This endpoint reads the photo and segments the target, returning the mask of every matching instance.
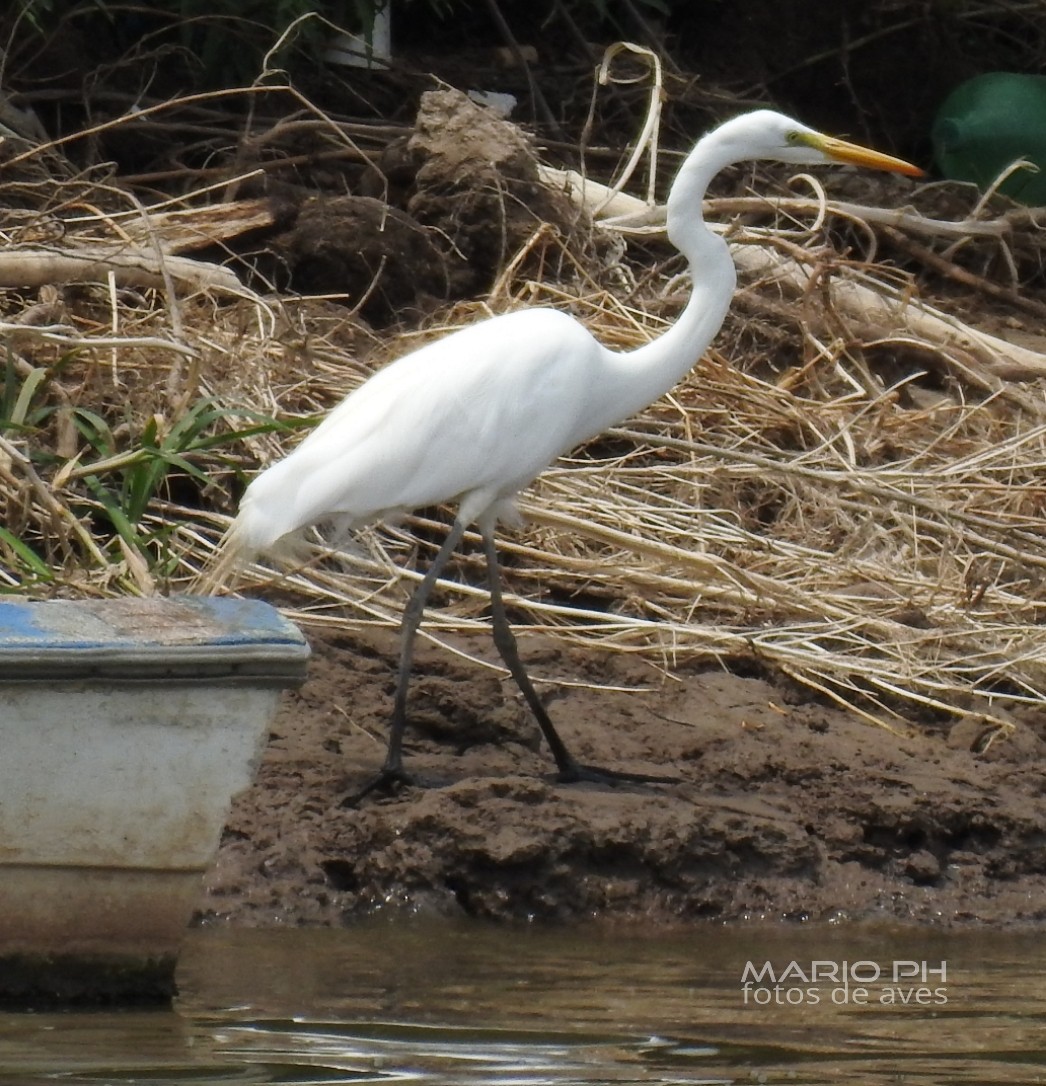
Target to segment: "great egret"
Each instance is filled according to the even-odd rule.
[[[667,200],[667,236],[689,261],[693,293],[675,324],[659,338],[630,352],[616,353],[601,345],[581,324],[563,312],[545,308],[527,309],[481,321],[392,362],[351,393],[284,459],[267,468],[248,486],[226,543],[226,552],[247,558],[270,550],[310,525],[332,521],[341,531],[436,503],[458,502],[457,514],[448,535],[405,609],[397,681],[385,762],[376,780],[363,791],[412,782],[401,761],[413,643],[430,591],[469,524],[476,523],[482,535],[488,569],[494,643],[532,711],[551,750],[561,781],[667,780],[584,765],[570,755],[526,674],[503,605],[494,534],[496,520],[516,518],[514,496],[560,455],[645,407],[674,386],[699,359],[724,320],[736,283],[735,271],[726,242],[703,225],[702,202],[709,181],[724,167],[743,160],[768,159],[797,164],[848,163],[918,176],[923,172],[905,161],[821,134],[777,112],[761,110],[731,119],[702,138],[682,164]]]

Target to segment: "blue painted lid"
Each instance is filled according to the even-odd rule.
[[[216,597],[172,597],[33,601],[22,598],[0,599],[0,681],[94,678],[137,680],[170,678],[249,682],[285,686],[302,682],[310,649],[302,633],[270,605],[257,600]]]

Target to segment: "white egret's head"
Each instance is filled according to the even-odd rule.
[[[730,144],[737,161],[748,159],[770,159],[788,163],[809,165],[825,163],[848,164],[922,177],[924,170],[901,159],[823,134],[784,115],[770,110],[760,110],[737,117],[725,123],[717,132]]]

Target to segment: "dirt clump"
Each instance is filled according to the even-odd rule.
[[[1046,919],[1046,809],[1038,767],[1046,750],[1046,713],[1030,713],[1015,736],[978,751],[974,728],[918,728],[902,738],[862,722],[777,679],[695,668],[664,680],[652,666],[625,656],[561,648],[534,636],[522,641],[532,671],[572,685],[553,685],[546,699],[562,733],[580,759],[614,768],[679,775],[676,785],[603,787],[557,784],[526,709],[494,671],[437,647],[420,646],[411,701],[407,767],[430,786],[342,807],[380,766],[395,663],[395,635],[379,631],[314,639],[315,655],[308,684],[285,700],[254,787],[236,800],[200,917],[258,924],[338,924],[378,909],[508,919],[641,921],[669,924],[703,918],[886,918],[910,921],[1020,923]],[[486,645],[460,642],[455,647],[489,656]]]
[[[449,87],[423,94],[411,136],[391,141],[345,195],[284,186],[263,186],[262,192],[272,199],[277,229],[268,237],[252,237],[248,265],[283,289],[301,293],[343,295],[358,314],[377,328],[416,321],[447,302],[487,295],[508,262],[525,251],[536,235],[563,238],[577,234],[583,247],[592,228],[566,195],[540,181],[536,151],[522,129]],[[527,269],[525,254],[518,269]]]
[[[406,206],[409,212],[439,235],[453,240],[453,259],[449,259],[453,297],[473,297],[490,291],[499,272],[539,230],[567,235],[577,227],[580,215],[565,195],[542,183],[538,173],[538,160],[531,141],[519,127],[453,89],[449,88],[423,93],[408,149],[419,161],[414,190]]]
[[[273,240],[270,249],[299,292],[315,294],[345,293],[373,325],[382,327],[411,314],[427,314],[446,298],[449,289],[445,257],[433,241],[432,233],[413,217],[374,198],[363,196],[312,196],[301,207],[292,226]]]

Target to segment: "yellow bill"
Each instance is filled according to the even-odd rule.
[[[926,173],[921,168],[904,160],[829,136],[817,133],[804,136],[804,141],[822,153],[831,161],[904,174],[913,177],[922,177]]]

